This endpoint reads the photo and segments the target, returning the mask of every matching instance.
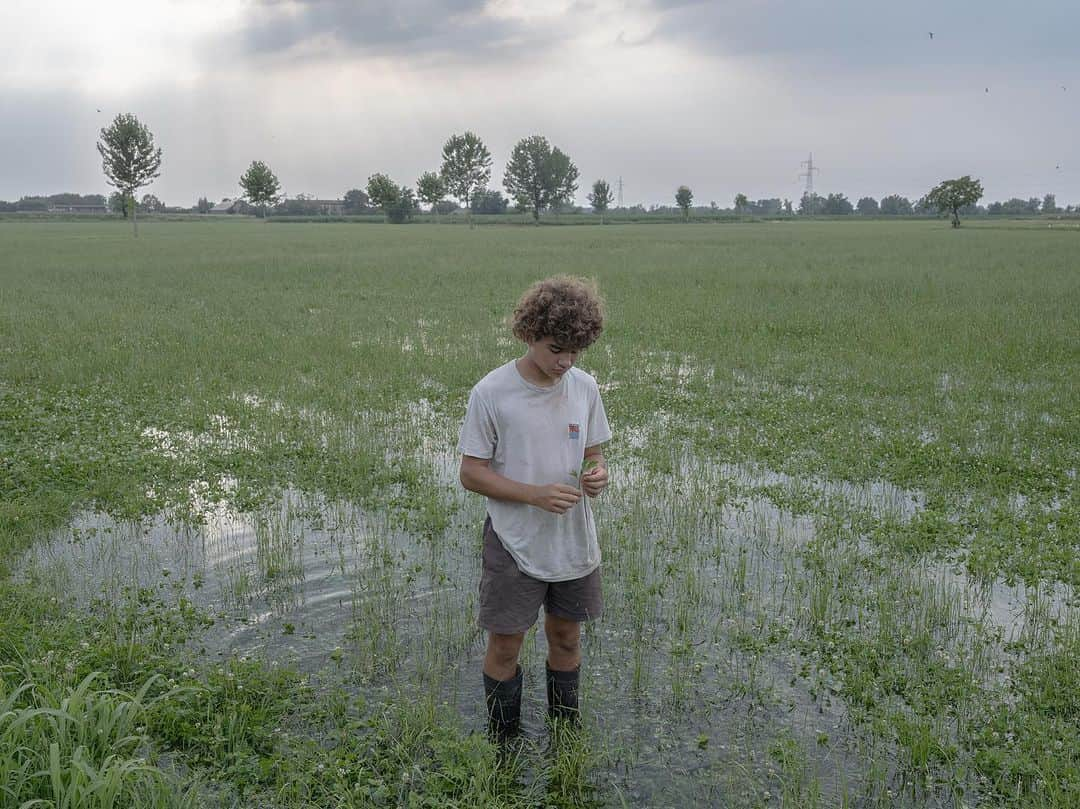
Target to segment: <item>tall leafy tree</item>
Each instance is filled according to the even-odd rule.
[[[363,213],[369,206],[370,201],[369,197],[363,190],[354,188],[346,192],[343,197],[344,210],[348,214],[354,214]]]
[[[506,213],[510,201],[505,198],[500,191],[492,189],[482,189],[474,194],[471,206],[472,213],[488,215],[493,214],[502,214]]]
[[[486,187],[490,179],[492,159],[489,151],[477,135],[469,130],[461,134],[452,135],[444,144],[442,152],[443,161],[440,171],[448,194],[457,198],[469,214],[471,200],[474,193]],[[472,223],[470,215],[470,228]]]
[[[737,193],[734,199],[734,206],[737,213],[743,213],[750,206],[746,195],[742,193]]]
[[[258,209],[260,216],[265,217],[267,208],[275,205],[281,200],[279,180],[267,165],[261,161],[256,160],[252,162],[247,171],[241,176],[239,183],[243,190],[245,198]]]
[[[100,139],[96,145],[103,161],[102,165],[107,182],[118,190],[124,198],[130,199],[134,234],[137,238],[137,217],[134,202],[136,192],[159,176],[162,153],[160,148],[155,146],[153,135],[133,114],[123,113],[117,115],[111,124],[100,131]]]
[[[540,212],[553,205],[571,200],[577,187],[578,170],[571,160],[557,148],[552,148],[544,136],[535,135],[522,139],[514,146],[504,174],[504,187],[520,209],[532,211],[534,222],[538,224]]]
[[[140,204],[143,210],[149,212],[160,212],[164,210],[165,206],[156,195],[151,194],[147,194],[143,196]]]
[[[603,179],[597,179],[592,186],[592,192],[587,197],[595,212],[600,213],[602,225],[605,220],[605,214],[615,197],[607,181]]]
[[[212,207],[212,203],[205,197],[200,197],[197,202],[196,207],[197,212],[201,214],[205,214],[209,213]]]
[[[843,193],[830,193],[826,198],[824,204],[825,213],[831,215],[849,215],[854,212],[854,208],[851,203]]]
[[[916,215],[937,217],[942,212],[927,194],[921,197],[914,202],[912,208],[914,214]]]
[[[956,179],[943,181],[933,188],[926,196],[926,201],[943,213],[951,213],[952,219],[952,225],[955,229],[960,227],[959,211],[966,206],[975,205],[983,195],[983,189],[980,181],[973,179],[968,175]]]
[[[691,190],[688,186],[683,185],[678,187],[675,196],[675,200],[678,206],[682,209],[685,221],[689,219],[689,211],[693,201],[693,194]]]
[[[121,192],[117,191],[110,194],[108,201],[108,207],[114,213],[121,213],[126,220],[133,206],[131,204],[131,198]]]
[[[859,199],[856,205],[856,209],[859,214],[870,216],[878,214],[879,210],[879,206],[877,200],[872,197],[867,196]]]
[[[880,213],[883,215],[911,215],[913,212],[913,207],[909,199],[900,195],[893,194],[885,197],[881,200],[880,207]]]
[[[400,188],[386,175],[379,172],[369,177],[367,185],[367,192],[372,204],[384,210],[396,200],[400,193]]]
[[[437,206],[443,199],[447,193],[446,184],[439,173],[427,171],[420,175],[417,181],[417,194],[420,200],[431,206],[432,212],[438,222],[438,213]]]
[[[1058,213],[1060,210],[1056,203],[1056,198],[1054,194],[1050,193],[1045,195],[1042,205],[1042,213]]]
[[[382,210],[388,222],[398,224],[406,222],[411,220],[416,207],[415,197],[412,189],[395,184],[386,174],[378,173],[368,178],[367,192],[371,202]]]

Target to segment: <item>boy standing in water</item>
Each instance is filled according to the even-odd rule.
[[[489,633],[483,673],[491,734],[502,741],[520,731],[522,672],[518,659],[524,636],[544,606],[548,653],[546,676],[550,718],[577,720],[580,661],[580,623],[601,615],[600,551],[590,502],[580,496],[597,497],[609,483],[601,445],[612,437],[597,384],[592,375],[573,367],[581,351],[597,339],[603,327],[602,303],[595,285],[582,279],[560,275],[534,284],[519,300],[512,317],[512,333],[528,345],[525,355],[490,372],[472,389],[458,447],[462,457],[459,480],[466,489],[487,496],[479,600],[479,625]]]

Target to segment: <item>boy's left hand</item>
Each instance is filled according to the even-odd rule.
[[[607,486],[609,481],[608,471],[605,465],[598,465],[581,476],[581,487],[583,492],[590,497],[595,497],[601,493]]]

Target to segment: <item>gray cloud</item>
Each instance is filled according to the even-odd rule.
[[[524,40],[543,41],[545,33],[511,20],[495,18],[484,13],[485,0],[401,0],[394,4],[359,2],[352,0],[304,0],[298,5],[286,6],[278,0],[265,0],[255,7],[239,33],[242,45],[251,54],[266,57],[336,58],[343,55],[392,56],[416,63],[432,62],[460,64],[507,55]]]
[[[656,34],[665,39],[688,42],[715,55],[769,62],[808,74],[874,74],[909,71],[925,72],[960,67],[970,70],[988,69],[1057,70],[1077,66],[1076,32],[1080,29],[1080,4],[1039,0],[1021,6],[1002,0],[986,0],[976,3],[942,3],[938,0],[910,0],[898,3],[840,0],[792,2],[788,0],[756,0],[752,2],[696,2],[692,0],[652,0],[652,7],[662,15]]]

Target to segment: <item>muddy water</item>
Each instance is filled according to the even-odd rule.
[[[832,481],[796,481],[768,470],[728,465],[682,453],[674,476],[655,473],[645,457],[627,451],[596,510],[604,555],[605,616],[586,628],[583,692],[604,800],[612,805],[754,805],[767,790],[774,800],[788,783],[817,781],[825,805],[835,804],[843,793],[867,796],[880,790],[866,782],[870,756],[878,755],[849,726],[836,683],[824,672],[799,680],[800,659],[765,639],[772,632],[796,634],[807,619],[807,576],[799,554],[816,536],[815,520],[779,509],[755,491],[767,486],[799,486],[890,518],[907,518],[921,506],[921,497],[880,482],[863,487]],[[169,604],[186,597],[216,618],[191,649],[212,659],[240,654],[290,663],[323,682],[338,682],[364,693],[434,693],[460,711],[465,726],[481,731],[484,718],[480,672],[484,641],[474,625],[483,499],[459,490],[452,428],[421,403],[410,408],[413,424],[425,437],[420,449],[439,479],[452,514],[446,534],[430,541],[407,533],[380,512],[374,513],[293,490],[268,512],[238,513],[221,504],[199,503],[200,525],[175,525],[164,517],[139,525],[119,525],[94,512],[83,514],[25,558],[20,572],[83,604],[100,597],[120,603],[134,586],[151,589]],[[966,578],[931,566],[916,574],[937,581],[959,612],[987,611],[994,620],[1023,612],[1026,594],[991,588],[974,597]],[[543,739],[545,641],[542,632],[532,632],[525,646],[527,732]],[[778,755],[789,744],[803,751],[796,757]],[[950,805],[923,795],[919,805]]]
[[[27,557],[20,571],[84,605],[99,597],[120,604],[135,587],[151,589],[167,604],[186,597],[213,615],[216,622],[191,646],[212,660],[234,654],[293,664],[322,682],[343,681],[362,692],[432,688],[459,709],[467,726],[482,730],[481,639],[474,628],[478,527],[483,514],[472,497],[438,550],[395,528],[379,516],[290,491],[275,511],[242,515],[220,505],[206,508],[201,526],[175,526],[163,518],[137,525],[115,523],[100,514],[86,513]],[[836,732],[843,719],[839,706],[811,705],[788,686],[794,663],[736,651],[710,628],[717,607],[707,601],[695,609],[696,632],[707,636],[693,654],[672,658],[668,616],[662,598],[642,623],[628,622],[622,596],[612,594],[605,618],[586,630],[584,694],[612,801],[621,794],[630,804],[719,800],[737,787],[732,768],[765,785],[775,781],[778,772],[766,753],[779,732],[798,738]],[[527,732],[542,746],[546,644],[542,633],[533,632],[525,646]],[[809,527],[766,510],[731,513],[728,533],[775,529],[780,533],[806,531]],[[857,781],[857,766],[841,748],[814,763],[812,772],[824,780],[839,765]],[[605,587],[617,591],[621,562],[613,558]]]

